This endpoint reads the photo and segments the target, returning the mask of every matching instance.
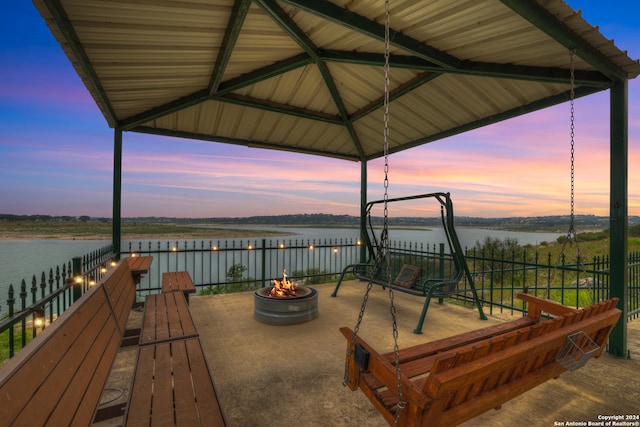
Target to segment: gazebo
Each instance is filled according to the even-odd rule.
[[[383,155],[382,134],[385,13],[384,0],[169,0],[165,1],[77,0],[34,0],[34,3],[114,131],[113,218],[113,241],[116,252],[120,252],[122,144],[125,131],[196,139],[339,158],[360,163],[362,222],[367,201],[367,162]],[[611,335],[609,352],[619,356],[626,356],[627,282],[627,176],[628,168],[627,81],[640,74],[640,63],[624,53],[562,0],[397,0],[390,3],[389,103],[392,128],[389,152],[397,152],[568,101],[605,90],[610,90],[610,167],[611,295],[620,298],[621,319]]]

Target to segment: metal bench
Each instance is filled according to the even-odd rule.
[[[353,391],[359,387],[388,422],[394,424],[398,406],[398,374],[401,383],[404,406],[398,421],[398,426],[452,426],[457,425],[493,408],[499,409],[505,402],[568,370],[580,367],[592,357],[600,357],[610,333],[621,313],[616,307],[618,299],[612,299],[581,310],[577,310],[527,295],[520,295],[529,305],[528,314],[524,318],[400,350],[399,355],[400,369],[399,374],[395,366],[395,353],[380,354],[360,338],[356,338],[352,349],[353,332],[348,328],[339,329],[348,340],[348,375],[346,383]],[[546,320],[540,318],[543,311],[556,317]]]
[[[369,262],[349,265],[343,269],[335,288],[331,296],[336,297],[339,289],[345,278],[351,275],[358,279],[368,281],[374,284],[394,289],[404,293],[425,298],[421,314],[413,333],[422,334],[422,327],[432,297],[438,297],[440,302],[454,294],[462,294],[465,299],[472,299],[478,310],[480,319],[486,320],[479,297],[476,291],[474,281],[468,267],[454,226],[453,205],[449,193],[429,193],[419,195],[369,202],[366,206],[366,214],[368,221],[368,232],[363,236],[369,257]],[[450,252],[445,254],[444,243],[440,244],[440,253],[395,249],[385,250],[382,246],[382,236],[378,242],[372,216],[372,209],[377,206],[385,206],[389,203],[420,200],[431,199],[437,201],[440,207],[440,218]],[[465,281],[465,289],[458,289],[458,283]]]

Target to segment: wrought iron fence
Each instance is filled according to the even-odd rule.
[[[114,258],[113,246],[109,245],[81,257],[77,257],[61,265],[42,272],[38,275],[33,275],[29,286],[26,280],[22,280],[18,290],[10,283],[6,302],[8,311],[0,321],[0,364],[5,358],[10,358],[31,339],[44,329],[51,322],[60,315],[94,283],[99,280],[106,271],[105,264]]]
[[[479,252],[476,248],[467,251],[466,259],[473,277],[475,286],[484,305],[488,306],[491,314],[494,310],[505,311],[523,311],[522,301],[515,298],[518,293],[523,292],[549,299],[577,308],[587,306],[609,298],[609,268],[610,264],[608,256],[595,256],[590,259],[580,259],[570,260],[564,255],[554,262],[550,253],[543,255],[536,251],[529,253],[525,250],[494,253]],[[639,301],[640,291],[639,274],[640,270],[639,255],[635,253],[629,253],[629,262],[628,305],[630,319],[640,316]],[[466,296],[457,296],[461,300],[471,300]]]
[[[160,291],[162,273],[169,271],[188,271],[201,295],[251,290],[270,285],[272,279],[281,278],[285,268],[289,278],[305,284],[334,282],[346,266],[360,261],[362,252],[367,249],[354,239],[320,240],[262,240],[253,240],[134,242],[119,256],[152,255],[153,259],[150,271],[143,277],[138,289],[139,296]],[[490,312],[501,311],[517,312],[523,310],[521,301],[514,297],[520,292],[527,292],[577,307],[607,298],[609,294],[609,256],[599,256],[585,261],[563,259],[554,263],[550,254],[545,255],[535,251],[484,253],[470,248],[466,253],[466,258],[482,303]],[[23,280],[19,288],[11,286],[6,300],[9,311],[0,323],[0,361],[10,357],[65,310],[105,273],[104,266],[116,256],[111,245],[32,277],[30,282]],[[640,317],[640,252],[629,253],[628,313],[630,319]],[[391,249],[406,254],[408,264],[427,257],[442,257],[438,244],[430,245],[405,242],[390,242]],[[453,297],[461,303],[472,303],[471,296],[461,293]],[[467,283],[461,282],[460,289],[468,288]]]
[[[285,269],[289,278],[306,284],[329,282],[335,279],[347,265],[357,262],[364,247],[355,239],[337,239],[307,240],[302,239],[276,240],[261,239],[259,240],[246,240],[150,242],[131,242],[124,256],[141,255],[152,255],[153,261],[149,273],[142,279],[138,289],[141,296],[147,293],[156,292],[160,289],[162,273],[170,271],[188,271],[198,291],[204,294],[212,294],[256,289],[270,284],[273,279],[281,278]]]

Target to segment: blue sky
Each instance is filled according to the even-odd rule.
[[[12,1],[5,5],[0,27],[0,192],[0,213],[29,214],[111,216],[113,133],[37,11],[29,1]],[[126,217],[141,216],[213,217],[306,213],[359,214],[360,166],[355,162],[206,142],[124,133],[122,214]],[[569,214],[570,205],[569,104],[565,104],[390,156],[390,197],[437,191],[451,191],[458,215],[491,217]],[[576,214],[609,215],[609,96],[606,92],[576,100]],[[582,10],[584,18],[635,59],[640,58],[640,5],[634,0],[607,2],[570,0],[571,7]],[[629,82],[629,215],[640,215],[640,136],[640,78]],[[382,196],[382,160],[369,162],[370,200]]]

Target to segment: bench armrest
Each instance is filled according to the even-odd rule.
[[[452,279],[432,278],[428,278],[423,280],[413,288],[422,291],[425,296],[431,291],[432,294],[437,296],[442,295],[450,295],[454,293],[457,287],[458,279]]]
[[[531,317],[539,321],[542,311],[554,316],[565,316],[578,311],[577,309],[565,306],[556,302],[536,297],[528,294],[520,293],[516,297],[528,303],[527,316]]]
[[[384,357],[364,341],[358,335],[355,342],[362,345],[369,353],[368,367],[367,371],[372,373],[375,377],[379,381],[390,390],[397,391],[397,382],[395,366],[387,361]],[[424,395],[420,389],[400,371],[400,379],[402,386],[402,391],[406,400],[413,403],[417,403],[419,407],[425,408],[432,400]],[[349,380],[348,385],[350,389],[355,390],[358,386],[363,387],[359,382],[363,380],[360,378],[360,369],[354,358],[354,354],[351,352],[349,364]],[[344,335],[347,340],[347,345],[349,348],[354,333],[349,327],[341,327],[340,332]]]

